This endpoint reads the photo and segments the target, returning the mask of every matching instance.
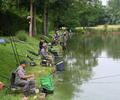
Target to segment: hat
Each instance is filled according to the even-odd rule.
[[[24,60],[22,61],[20,61],[20,65],[23,64],[27,65],[28,63]]]
[[[43,47],[46,47],[47,45],[47,43],[43,43]]]
[[[48,43],[48,46],[51,46],[51,43]]]

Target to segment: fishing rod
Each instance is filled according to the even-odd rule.
[[[36,60],[40,60],[40,58],[34,58],[30,56],[27,54],[25,56],[20,54],[17,55],[19,56],[29,58],[31,61]],[[12,54],[12,53],[11,52],[11,54]]]
[[[20,59],[18,55],[18,50],[17,49],[15,40],[13,36],[12,37],[14,46],[16,53],[16,54],[18,58],[18,62],[20,63]]]
[[[32,51],[28,50],[26,51],[33,55],[38,56],[40,55]],[[53,55],[55,56],[53,57],[62,57],[60,58],[64,57],[59,55],[57,56]]]
[[[33,47],[34,46],[30,43],[19,40],[18,41],[17,39],[18,43],[25,44],[29,49],[34,50]],[[27,45],[32,45],[32,47],[30,46]],[[34,47],[36,47],[35,45]]]
[[[7,31],[10,37],[9,37],[12,48],[14,55],[17,65],[19,64],[20,60],[18,56],[16,55],[18,54],[17,49],[15,46],[15,43],[13,42],[15,42],[13,38],[12,33],[11,34],[9,27],[7,30]],[[11,24],[9,20],[8,21],[8,24],[7,22],[8,27],[11,26]],[[10,19],[9,18],[7,15],[7,19]]]
[[[19,65],[19,62],[16,51],[14,47],[13,41],[11,36],[10,35],[10,40],[12,48],[14,55],[17,65]]]
[[[5,79],[8,80],[10,79],[6,76],[1,74],[0,73],[0,77]]]
[[[39,54],[30,50],[28,50],[26,51],[36,56],[39,56]]]

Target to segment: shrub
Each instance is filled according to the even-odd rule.
[[[51,35],[56,33],[54,32],[56,31],[50,31],[49,34],[51,34]]]
[[[120,28],[118,28],[117,31],[120,32]]]
[[[26,32],[23,30],[19,31],[18,31],[16,36],[19,40],[23,41],[27,41],[27,36],[28,36]]]
[[[75,29],[71,32],[78,33],[84,34],[85,32],[85,30],[81,28],[77,29]]]

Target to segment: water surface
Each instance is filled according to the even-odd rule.
[[[65,65],[66,69],[65,71],[61,73],[57,73],[56,78],[56,86],[55,93],[51,96],[49,96],[49,100],[120,100],[120,36],[98,36],[100,35],[95,36],[83,37],[79,35],[75,35],[68,41],[68,45],[67,52],[64,58],[66,66]]]

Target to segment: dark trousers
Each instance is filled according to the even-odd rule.
[[[23,87],[23,91],[25,96],[29,96],[31,94],[35,93],[35,81],[33,80],[22,80],[16,84]]]

